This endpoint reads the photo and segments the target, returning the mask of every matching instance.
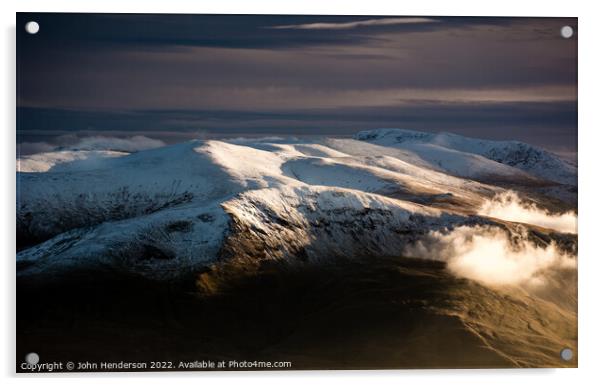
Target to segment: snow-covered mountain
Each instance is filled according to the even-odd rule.
[[[503,187],[476,181],[487,175],[489,181],[510,179],[527,185],[542,178],[542,173],[530,173],[546,169],[553,158],[545,152],[546,160],[542,167],[533,160],[511,165],[507,155],[503,164],[484,155],[506,147],[491,142],[486,152],[477,155],[475,140],[446,135],[442,140],[435,136],[404,131],[360,132],[355,140],[326,138],[310,141],[291,139],[266,139],[218,141],[194,141],[131,153],[94,151],[47,153],[18,160],[17,189],[18,275],[65,273],[77,268],[110,267],[157,279],[172,278],[182,274],[196,272],[223,259],[234,258],[248,261],[281,260],[297,263],[338,257],[400,255],[409,245],[434,232],[447,232],[458,228],[493,227],[525,240],[534,238],[547,245],[552,242],[569,251],[574,249],[574,239],[522,216],[520,224],[482,212],[483,205],[507,190]],[[527,198],[538,202],[539,194]]]
[[[281,358],[313,368],[330,368],[341,361],[364,366],[367,358],[387,358],[386,366],[395,367],[416,353],[427,366],[564,366],[557,353],[568,346],[576,350],[576,251],[577,245],[576,208],[568,186],[543,180],[536,157],[517,164],[492,160],[486,155],[507,147],[491,145],[482,155],[472,139],[455,137],[399,142],[400,132],[358,133],[358,139],[341,138],[297,139],[277,138],[194,141],[143,150],[69,149],[23,157],[17,162],[17,289],[20,303],[18,339],[23,348],[46,342],[46,351],[85,358],[91,346],[119,355],[118,360],[193,358]]]
[[[577,186],[577,170],[576,166],[541,148],[517,141],[496,141],[471,138],[449,133],[429,133],[410,130],[396,129],[379,129],[359,132],[354,139],[405,150],[416,154],[426,161],[434,168],[446,171],[454,175],[472,178],[483,179],[502,176],[514,178],[524,178],[525,174],[518,173],[517,169],[537,178]]]

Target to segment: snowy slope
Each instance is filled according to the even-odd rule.
[[[145,215],[178,205],[191,202],[202,203],[244,190],[244,185],[214,163],[209,153],[209,145],[196,142],[189,142],[177,145],[139,152],[124,157],[99,159],[94,170],[80,169],[62,172],[36,173],[19,173],[17,180],[17,228],[25,240],[42,240],[71,229],[100,224],[109,220],[118,220]]]
[[[565,184],[576,185],[577,168],[573,165],[555,155],[540,148],[517,141],[496,141],[471,138],[449,133],[430,133],[400,129],[379,129],[359,132],[354,138],[383,146],[389,146],[414,152],[435,166],[456,175],[468,177],[480,177],[489,173],[496,175],[512,175],[512,171],[517,169],[539,178]],[[494,162],[483,162],[482,157]]]
[[[376,141],[332,139],[327,142],[336,149],[347,148],[349,153],[358,156],[371,156],[377,154],[387,155],[427,170],[433,170],[449,175],[485,182],[512,181],[519,181],[530,184],[538,182],[537,178],[519,169],[495,162],[479,155],[457,151],[436,145],[426,144],[416,144],[406,145],[392,144],[387,141]]]

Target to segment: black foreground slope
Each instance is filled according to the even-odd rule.
[[[403,258],[382,258],[363,261],[340,260],[321,267],[308,265],[295,268],[267,262],[251,275],[243,266],[231,266],[226,270],[215,269],[176,283],[158,283],[110,271],[73,273],[70,280],[50,282],[31,277],[18,278],[17,363],[29,352],[37,352],[43,361],[172,361],[176,367],[179,361],[224,360],[292,361],[292,369],[466,368],[479,367],[544,367],[577,366],[576,358],[569,362],[560,361],[560,349],[568,346],[576,352],[576,310],[572,301],[558,305],[520,291],[493,290],[467,280],[456,278],[446,271],[444,263]]]

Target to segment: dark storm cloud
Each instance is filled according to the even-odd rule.
[[[513,21],[506,18],[441,18],[373,16],[313,16],[291,15],[228,15],[95,14],[43,13],[17,13],[17,24],[22,25],[30,20],[36,20],[42,27],[43,34],[35,41],[25,39],[22,44],[38,48],[52,43],[55,47],[66,46],[91,47],[95,49],[112,47],[143,46],[161,46],[184,46],[242,48],[287,48],[299,46],[322,45],[337,43],[357,43],[372,39],[371,35],[386,31],[399,31],[404,32],[421,31],[470,25],[505,25]],[[348,31],[356,28],[339,28],[346,27],[366,26],[360,31]],[[27,37],[24,31],[18,30],[20,37]],[[314,25],[322,28],[306,27]]]
[[[209,132],[213,135],[295,134],[347,134],[366,128],[399,126],[433,131],[447,130],[488,138],[507,137],[554,145],[562,142],[561,137],[576,137],[576,39],[561,39],[558,29],[566,23],[576,28],[576,19],[538,18],[470,18],[341,16],[57,14],[17,14],[19,141],[38,142],[66,133],[102,132],[152,134],[182,138],[197,132]],[[39,21],[41,28],[36,36],[27,35],[22,27],[29,19]]]
[[[307,22],[312,18],[231,16],[199,17],[195,25],[193,16],[179,15],[184,19],[175,27],[178,16],[147,16],[85,15],[81,21],[79,15],[42,15],[51,20],[40,19],[42,29],[38,36],[29,36],[19,30],[20,100],[22,104],[62,107],[109,108],[203,108],[211,104],[213,108],[264,108],[319,107],[324,104],[363,105],[361,94],[386,89],[496,89],[513,88],[522,94],[521,88],[532,86],[574,85],[576,80],[575,40],[560,39],[557,28],[564,21],[552,19],[441,19],[432,23],[419,23],[357,28],[360,32],[345,30],[274,30],[265,27]],[[370,95],[373,104],[392,104],[383,94],[382,102]],[[203,39],[191,40],[191,36],[202,36],[212,40],[210,44]],[[86,24],[85,34],[74,33]],[[211,32],[198,32],[197,28],[209,28]],[[112,43],[103,49],[98,47],[107,42]],[[241,38],[246,44],[233,44]],[[21,16],[22,21],[36,17]],[[340,24],[347,18],[337,18]]]

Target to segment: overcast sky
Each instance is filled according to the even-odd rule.
[[[577,31],[576,18],[443,18],[439,17],[176,15],[41,14],[17,14],[18,141],[34,147],[53,146],[87,136],[131,137],[137,134],[171,143],[189,138],[252,135],[349,135],[368,128],[395,127],[431,131],[444,131],[490,139],[518,139],[564,153],[576,152],[577,118],[577,35],[567,40],[560,35],[561,26],[570,25]],[[38,21],[40,32],[29,36],[22,27],[29,20]]]

